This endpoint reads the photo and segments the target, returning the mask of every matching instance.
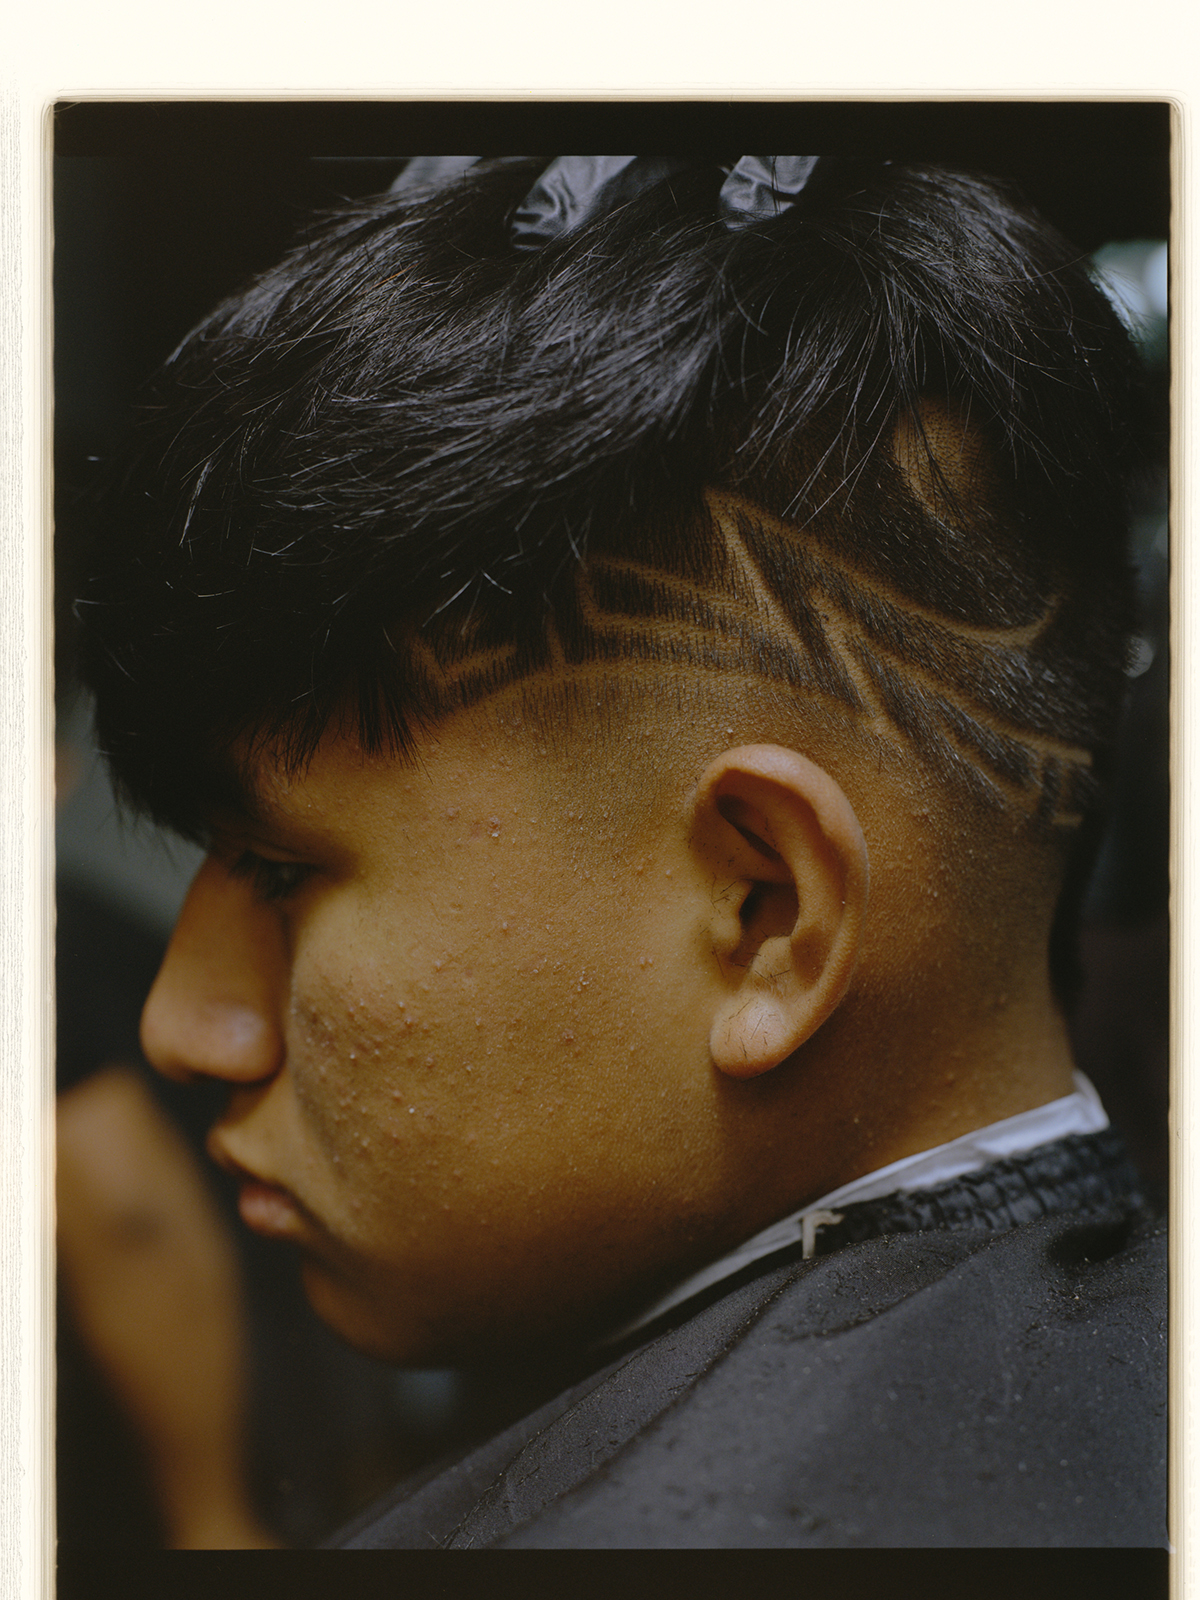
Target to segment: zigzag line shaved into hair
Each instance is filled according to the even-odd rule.
[[[725,492],[708,496],[708,526],[695,530],[716,555],[687,576],[626,556],[599,555],[575,568],[566,616],[544,620],[544,648],[472,648],[463,632],[444,636],[438,648],[423,639],[414,643],[414,656],[437,680],[430,688],[439,709],[462,708],[540,671],[559,676],[596,663],[655,663],[777,681],[798,697],[823,697],[895,747],[915,749],[938,774],[988,807],[1013,808],[1043,824],[1074,826],[1091,798],[1093,775],[1084,714],[1075,710],[1081,740],[1072,739],[1072,706],[1054,693],[1054,669],[1039,657],[1062,607],[1056,596],[1034,621],[1007,629],[938,617],[823,547],[819,534],[785,523],[742,498]]]

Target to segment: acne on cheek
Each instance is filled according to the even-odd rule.
[[[653,944],[640,944],[600,960],[589,936],[597,917],[617,916],[621,898],[606,910],[589,896],[590,908],[523,906],[501,879],[492,879],[490,897],[496,909],[489,929],[474,925],[475,953],[436,944],[414,949],[408,939],[384,940],[394,950],[401,983],[392,980],[381,957],[369,958],[350,971],[313,968],[293,975],[298,989],[308,994],[292,1008],[300,1046],[321,1077],[349,1074],[345,1090],[353,1095],[366,1069],[375,1083],[398,1072],[471,1071],[477,1085],[488,1057],[509,1058],[552,1045],[575,1056],[624,1032],[633,1008],[619,1007],[614,1017],[611,996],[627,991],[631,974],[645,983],[657,974]],[[486,975],[493,959],[499,970],[511,972],[516,985],[530,984],[532,1019],[500,1021],[486,995],[480,998],[476,976],[481,961]],[[342,985],[350,974],[356,981],[348,995]],[[644,857],[629,868],[648,866]],[[462,910],[461,898],[448,909]]]
[[[441,1079],[461,1063],[461,1051],[447,1055],[444,1042],[445,1029],[439,1024],[437,985],[417,983],[417,996],[401,1000],[382,984],[373,992],[361,988],[349,996],[339,995],[333,985],[327,997],[292,1007],[293,1034],[290,1052],[298,1094],[315,1114],[331,1103],[340,1109],[369,1106],[382,1089],[403,1098],[415,1092],[435,1074]],[[429,995],[428,1015],[424,998]]]

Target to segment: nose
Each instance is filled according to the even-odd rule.
[[[281,927],[270,906],[257,901],[251,884],[231,875],[219,861],[209,856],[193,881],[142,1015],[141,1040],[147,1059],[164,1075],[181,1082],[209,1076],[244,1085],[271,1077],[283,1062],[283,1038],[279,1018],[286,977],[286,959]]]

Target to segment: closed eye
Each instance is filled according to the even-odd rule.
[[[243,851],[234,860],[228,869],[233,876],[249,880],[257,897],[265,903],[280,903],[292,898],[317,869],[306,863],[290,861],[278,861],[263,857],[252,851]]]

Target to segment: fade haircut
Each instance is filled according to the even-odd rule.
[[[410,750],[422,728],[511,684],[593,664],[611,687],[639,661],[770,681],[912,752],[941,782],[984,806],[1018,808],[1039,828],[1075,821],[1094,804],[1121,701],[1131,595],[1125,553],[1127,488],[1137,455],[1136,364],[1129,340],[1074,250],[994,183],[923,166],[825,164],[798,205],[773,219],[732,233],[716,217],[720,168],[696,166],[533,254],[512,249],[506,228],[541,165],[509,158],[480,165],[449,186],[355,203],[313,227],[283,262],[217,309],[172,356],[144,405],[136,449],[98,527],[92,579],[82,598],[84,672],[97,696],[99,733],[125,797],[178,830],[202,835],[215,755],[241,735],[268,741],[299,768],[333,719],[348,720],[368,749]]]

